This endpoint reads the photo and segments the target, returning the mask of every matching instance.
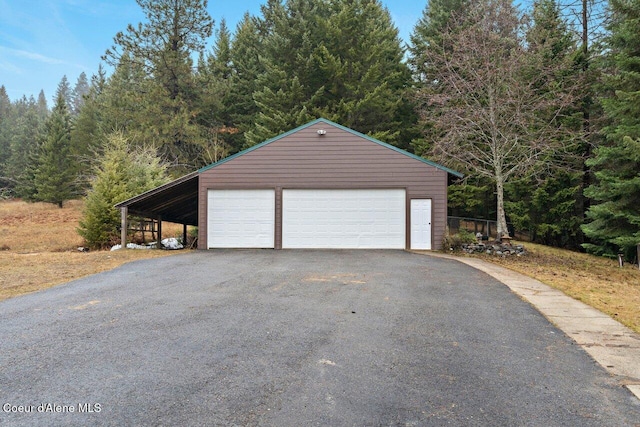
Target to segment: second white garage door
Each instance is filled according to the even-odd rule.
[[[406,237],[406,197],[404,189],[363,190],[304,190],[284,189],[283,194],[283,207],[282,248],[323,248],[404,249]]]

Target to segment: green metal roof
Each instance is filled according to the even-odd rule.
[[[437,168],[457,177],[462,179],[463,174],[439,164],[413,154],[399,148],[366,135],[323,118],[320,118],[315,120],[284,133],[233,155],[204,167],[198,170],[199,174],[203,172],[232,160],[240,156],[255,150],[304,129],[319,123],[323,123],[329,125],[363,138],[399,153],[405,155],[421,162]]]

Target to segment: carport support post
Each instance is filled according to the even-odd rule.
[[[187,224],[183,224],[183,239],[182,243],[185,248],[187,247]]]
[[[155,246],[159,249],[163,248],[162,247],[161,240],[162,242],[162,217],[159,215],[157,218],[158,223],[157,234],[157,246]]]
[[[122,206],[124,207],[121,207],[121,249],[126,249],[127,247],[127,221],[128,209],[126,206]]]

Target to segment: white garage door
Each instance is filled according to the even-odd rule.
[[[275,190],[208,190],[208,248],[274,248],[275,206]]]
[[[290,190],[283,190],[283,248],[351,248],[378,249],[382,248],[405,249],[405,236],[406,198],[404,189],[367,190]]]

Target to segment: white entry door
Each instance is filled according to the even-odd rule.
[[[208,248],[274,248],[275,224],[275,189],[259,189],[255,190],[208,190],[208,221],[207,238]]]
[[[283,248],[332,248],[355,249],[404,249],[406,238],[405,224],[406,212],[406,193],[404,189],[284,189],[283,194]]]
[[[410,203],[411,227],[411,248],[413,249],[432,250],[431,237],[431,215],[432,203],[431,199],[412,199]]]

